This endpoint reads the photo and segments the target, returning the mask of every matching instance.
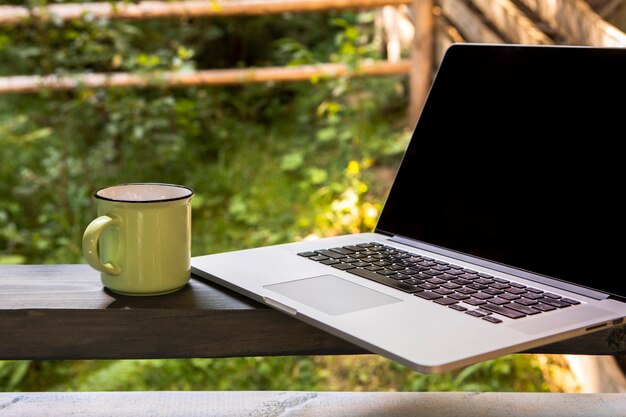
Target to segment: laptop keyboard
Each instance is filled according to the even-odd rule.
[[[367,243],[299,253],[298,255],[385,285],[464,313],[494,323],[501,323],[499,316],[515,319],[536,315],[545,312],[569,307],[581,303],[579,301],[491,275],[479,272],[415,253],[373,242]]]

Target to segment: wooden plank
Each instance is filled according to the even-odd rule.
[[[520,0],[543,20],[554,30],[562,35],[568,44],[586,45],[608,47],[626,47],[626,33],[607,22],[594,12],[586,2],[579,0]]]
[[[109,359],[211,357],[355,353],[364,351],[301,322],[227,290],[195,278],[183,289],[173,294],[156,297],[130,297],[118,295],[103,289],[98,273],[86,265],[18,266],[0,266],[0,359]]]
[[[509,0],[470,0],[476,8],[480,10],[491,23],[496,27],[503,37],[507,38],[511,43],[530,44],[553,44],[552,40],[537,27],[530,18],[523,13]]]
[[[406,75],[410,69],[410,63],[406,60],[395,62],[382,61],[376,62],[363,62],[354,70],[350,69],[347,65],[330,63],[325,64],[284,67],[272,67],[237,69],[207,70],[188,72],[165,72],[150,74],[106,73],[77,74],[61,76],[52,75],[46,76],[16,76],[0,77],[0,94],[15,93],[33,93],[44,89],[57,90],[67,90],[79,88],[98,88],[127,87],[143,88],[153,86],[165,86],[175,88],[205,85],[209,86],[260,83],[275,81],[280,82],[293,82],[308,81],[314,78],[332,78],[346,76],[373,76]]]
[[[179,17],[210,17],[264,15],[291,12],[308,12],[338,9],[371,8],[387,5],[395,5],[408,4],[411,0],[191,0],[189,1],[145,1],[135,2],[121,1],[82,3],[49,4],[45,7],[30,8],[23,6],[0,6],[0,25],[7,24],[14,24],[30,17],[45,18],[52,15],[59,20],[79,19],[86,15],[97,18],[137,20],[170,18]]]
[[[0,265],[0,359],[110,359],[309,355],[366,353],[366,351],[286,315],[196,277],[192,278],[190,284],[176,293],[155,297],[131,297],[114,294],[103,289],[97,272],[86,265]],[[533,353],[557,353],[619,355],[626,355],[626,324],[619,327],[596,332],[565,341],[533,349]]]
[[[177,392],[160,392],[21,393],[0,393],[0,417],[85,417],[129,417],[146,416],[191,417],[220,416],[237,417],[260,416],[356,417],[361,416],[427,417],[464,417],[468,416],[495,417],[507,416],[526,417],[566,416],[571,417],[612,417],[623,416],[626,409],[626,394],[538,393],[448,392],[298,392]]]
[[[438,4],[446,18],[460,31],[464,38],[469,42],[488,43],[504,43],[503,39],[495,33],[483,22],[482,18],[473,11],[461,0],[439,0]]]

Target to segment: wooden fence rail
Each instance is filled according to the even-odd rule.
[[[605,21],[583,0],[304,0],[189,0],[185,1],[172,1],[106,2],[49,4],[44,7],[0,6],[0,26],[18,24],[30,18],[64,20],[80,18],[86,15],[97,18],[138,20],[183,17],[207,17],[259,15],[293,12],[309,12],[333,9],[354,9],[409,5],[415,36],[410,48],[410,60],[394,63],[364,63],[358,71],[351,71],[339,64],[322,64],[312,67],[296,67],[220,70],[206,70],[193,73],[163,73],[140,76],[127,73],[0,77],[0,94],[34,92],[42,88],[59,90],[81,87],[144,87],[158,83],[175,87],[198,85],[219,85],[276,81],[302,81],[315,77],[409,74],[410,98],[409,118],[411,124],[416,121],[428,91],[433,73],[447,45],[454,41],[536,44],[564,43],[569,44],[620,47],[626,46],[626,33]]]
[[[189,1],[143,1],[135,3],[109,2],[51,4],[44,7],[6,6],[0,6],[0,25],[15,24],[31,17],[44,18],[51,15],[56,19],[67,20],[76,19],[88,15],[99,18],[139,20],[180,17],[210,17],[275,14],[289,12],[308,12],[338,9],[373,8],[388,5],[410,4],[412,0],[200,0]]]
[[[406,75],[410,76],[410,95],[409,116],[411,124],[415,121],[428,91],[433,67],[432,34],[421,37],[422,41],[412,49],[412,61],[362,63],[356,71],[349,70],[345,65],[326,63],[313,66],[279,67],[244,69],[206,70],[189,73],[166,72],[143,75],[124,73],[32,76],[24,75],[0,78],[0,94],[13,93],[32,93],[43,89],[64,90],[81,87],[143,87],[159,84],[174,87],[201,85],[221,85],[275,81],[305,81],[315,77]],[[356,9],[388,6],[411,5],[414,11],[412,18],[417,27],[428,28],[419,33],[432,32],[432,16],[433,0],[210,0],[168,1],[113,2],[50,4],[44,7],[0,6],[0,26],[19,24],[31,18],[40,19],[70,20],[88,16],[98,18],[143,20],[148,19],[186,17],[208,17],[259,15],[293,12],[309,12],[333,9]]]
[[[164,72],[148,74],[116,73],[103,73],[38,76],[18,76],[0,77],[0,94],[7,93],[30,93],[39,91],[43,89],[54,90],[68,90],[77,88],[124,87],[146,87],[163,85],[171,88],[205,85],[226,85],[260,83],[275,81],[287,82],[292,81],[306,81],[315,78],[332,78],[349,75],[358,76],[407,75],[410,69],[410,61],[404,60],[397,62],[364,62],[353,70],[344,64],[325,64],[284,67],[272,67],[239,69],[205,70],[190,72]]]

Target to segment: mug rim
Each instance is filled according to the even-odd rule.
[[[139,182],[137,183],[124,183],[103,187],[98,189],[93,193],[93,197],[97,199],[112,202],[145,204],[150,203],[159,203],[183,200],[191,197],[196,193],[191,187],[176,184],[149,182]],[[142,200],[135,200],[117,199],[98,195],[98,193],[104,190],[119,187],[128,186],[132,186],[135,185],[160,186],[181,188],[186,190],[189,192],[183,196],[169,198]]]

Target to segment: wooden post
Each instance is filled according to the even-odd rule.
[[[410,52],[410,58],[411,66],[409,74],[410,86],[409,120],[410,126],[414,126],[417,121],[423,105],[429,91],[432,78],[433,64],[433,42],[434,16],[433,12],[434,4],[434,0],[413,0],[412,5],[414,16],[415,30],[414,40]]]

